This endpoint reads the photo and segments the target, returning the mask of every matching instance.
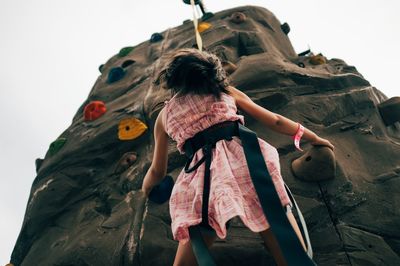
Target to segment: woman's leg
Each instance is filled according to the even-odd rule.
[[[273,256],[276,263],[280,266],[287,265],[281,250],[275,236],[272,231],[270,227],[267,230],[260,232],[260,236],[263,238],[266,248],[269,249]],[[298,226],[295,218],[291,210],[289,210],[286,214],[288,218],[288,219],[302,244],[305,251],[307,251],[302,235]]]
[[[191,245],[191,241],[190,240],[185,244],[179,243],[174,262],[173,266],[191,266],[198,265]],[[205,233],[204,230],[201,230],[202,235],[208,249],[209,248],[210,248],[218,236],[214,233]]]
[[[275,261],[278,266],[287,266],[287,264],[285,260],[281,250],[275,237],[273,233],[272,232],[271,228],[269,228],[264,231],[260,231],[260,236],[261,236],[267,249],[270,251]]]
[[[305,251],[307,251],[307,249],[303,238],[299,227],[293,214],[292,211],[290,211],[286,213],[287,217],[291,224],[299,239]]]

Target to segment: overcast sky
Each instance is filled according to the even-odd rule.
[[[20,230],[30,189],[35,175],[35,158],[43,158],[50,144],[70,125],[77,110],[87,97],[91,88],[99,75],[98,66],[104,63],[123,47],[136,45],[149,39],[152,33],[181,25],[184,20],[193,18],[191,8],[179,0],[148,0],[144,1],[130,0],[34,0],[0,0],[0,119],[1,123],[0,140],[0,164],[1,168],[0,191],[0,265],[7,263]],[[262,6],[273,12],[281,22],[288,22],[291,28],[289,37],[297,53],[304,51],[310,46],[314,53],[322,53],[329,58],[340,58],[350,65],[354,65],[369,82],[390,97],[400,96],[398,83],[400,35],[399,1],[313,0],[306,1],[282,0],[265,1],[237,0],[204,0],[206,7],[213,12],[237,6],[250,5]]]

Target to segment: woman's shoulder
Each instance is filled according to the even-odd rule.
[[[236,100],[234,94],[232,94],[229,90],[227,94],[226,92],[221,92],[221,96],[224,100],[225,101],[231,102],[232,103],[236,105]]]

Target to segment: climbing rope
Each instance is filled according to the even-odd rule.
[[[197,45],[199,50],[202,51],[202,40],[200,34],[198,30],[198,22],[197,17],[195,11],[195,4],[194,0],[190,0],[191,4],[193,13],[193,20],[195,32],[196,40]]]

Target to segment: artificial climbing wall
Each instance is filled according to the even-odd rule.
[[[355,68],[336,58],[329,59],[312,51],[296,54],[287,35],[290,31],[289,24],[280,22],[269,10],[254,6],[245,6],[222,11],[203,18],[198,28],[203,41],[203,49],[216,53],[221,59],[233,85],[245,92],[256,102],[268,109],[297,121],[334,143],[336,153],[324,156],[306,143],[301,144],[306,153],[296,152],[291,138],[271,131],[246,115],[246,125],[278,149],[281,157],[281,169],[283,178],[294,194],[306,220],[314,253],[314,260],[320,265],[400,265],[400,223],[399,219],[400,165],[399,97],[389,99],[366,80]],[[163,63],[161,55],[178,48],[196,46],[193,22],[187,19],[182,25],[151,35],[149,39],[135,46],[124,47],[99,67],[99,75],[86,100],[78,109],[70,126],[51,144],[44,158],[36,160],[37,174],[32,186],[21,231],[11,256],[13,265],[172,265],[178,243],[171,236],[168,202],[161,204],[143,200],[138,191],[152,158],[153,144],[152,133],[156,116],[171,95],[152,83],[152,78]],[[246,228],[238,218],[232,222],[226,239],[218,239],[211,251],[218,265],[270,265],[273,259],[264,248],[260,237]],[[184,165],[185,159],[170,142],[168,174],[175,179]]]

